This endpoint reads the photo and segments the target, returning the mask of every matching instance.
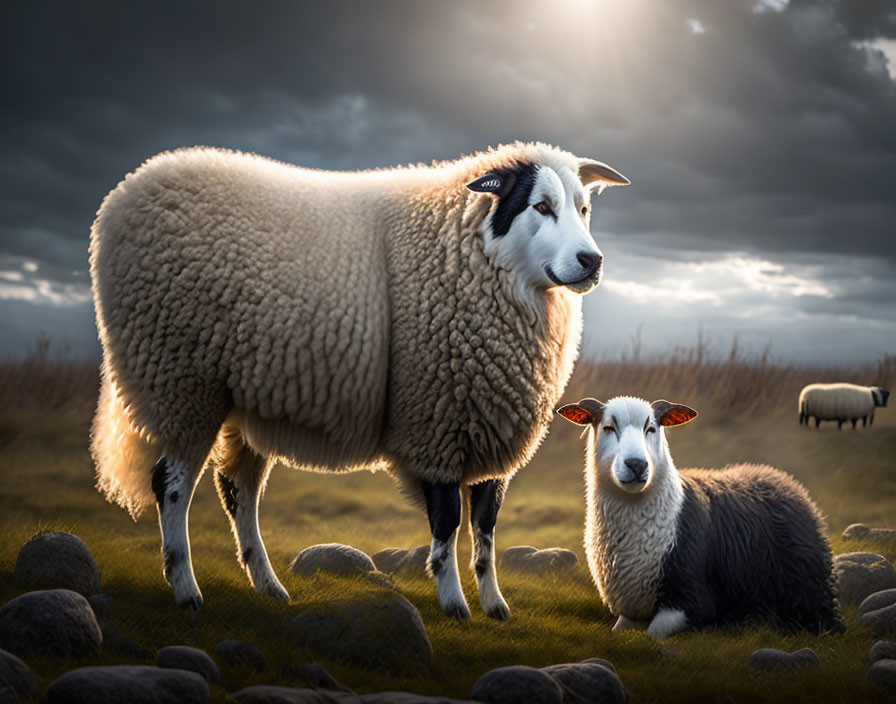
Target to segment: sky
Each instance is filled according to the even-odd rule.
[[[255,2],[52,2],[16,0],[5,3],[0,37],[0,359],[23,355],[42,331],[80,357],[99,358],[86,259],[90,225],[103,197],[126,174],[157,151],[196,144],[236,148],[315,168],[356,169],[447,159],[518,139],[544,141],[612,165],[633,181],[630,187],[609,189],[594,202],[592,232],[605,257],[604,283],[585,299],[584,356],[613,358],[639,336],[645,350],[659,354],[702,337],[723,352],[735,337],[747,353],[768,347],[777,358],[813,365],[859,364],[896,351],[896,6],[893,0],[557,0]]]

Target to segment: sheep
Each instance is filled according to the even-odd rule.
[[[875,407],[886,407],[890,392],[882,387],[871,387],[845,383],[822,384],[817,383],[805,386],[800,392],[798,405],[799,413],[799,422],[809,427],[810,417],[815,416],[815,427],[818,428],[822,420],[837,420],[839,431],[845,421],[850,421],[855,431],[858,418],[862,419],[863,427],[873,425]]]
[[[638,398],[622,396],[603,404],[591,398],[561,407],[557,413],[575,423],[587,426],[585,550],[591,575],[605,604],[617,619],[614,630],[641,628],[659,641],[685,628],[706,628],[761,617],[781,627],[802,627],[817,632],[842,630],[844,624],[837,610],[830,544],[826,536],[823,518],[803,487],[790,476],[769,466],[742,464],[719,470],[676,470],[663,430],[692,421],[698,412],[687,406],[662,400],[650,403]]]
[[[155,503],[161,528],[164,572],[179,605],[197,612],[203,603],[191,562],[186,516],[202,469],[209,466],[236,539],[238,559],[256,590],[283,601],[290,598],[272,569],[257,525],[258,503],[274,461],[322,472],[385,469],[412,503],[426,509],[433,538],[428,566],[444,613],[463,619],[470,615],[457,572],[456,545],[463,496],[469,496],[474,568],[482,607],[490,617],[505,619],[510,614],[495,576],[494,529],[507,484],[538,448],[577,358],[582,326],[581,296],[599,285],[603,258],[591,235],[589,195],[630,182],[605,164],[540,143],[516,143],[447,162],[368,172],[333,172],[305,169],[255,155],[210,148],[187,148],[154,156],[118,184],[104,199],[91,232],[90,267],[103,360],[101,392],[90,439],[99,490],[136,516]]]

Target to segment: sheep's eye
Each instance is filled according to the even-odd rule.
[[[651,426],[647,428],[646,433],[647,434],[654,433],[656,432],[656,428],[652,426]]]
[[[587,215],[588,211],[588,207],[587,206],[583,206],[581,209],[581,213],[583,217]]]
[[[538,212],[543,215],[547,215],[552,214],[552,210],[550,206],[544,201],[538,203],[533,206],[536,210]]]
[[[607,425],[603,427],[603,431],[604,433],[609,434],[615,433],[615,428],[612,426]]]

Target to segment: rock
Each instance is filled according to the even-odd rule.
[[[365,704],[478,704],[469,700],[460,700],[436,696],[428,696],[403,692],[388,691],[390,692],[385,692],[366,694],[359,697],[359,701]]]
[[[869,668],[866,675],[868,680],[874,683],[896,691],[896,660],[890,659],[884,659],[873,663]]]
[[[817,666],[819,662],[817,654],[809,648],[804,648],[791,653],[769,648],[757,650],[749,656],[747,664],[752,667],[760,669],[771,669],[795,667],[808,667]]]
[[[98,654],[102,640],[102,634],[90,605],[82,595],[71,590],[57,589],[29,592],[7,602],[0,610],[0,647],[21,656],[31,654],[54,657],[83,657]]]
[[[872,611],[888,606],[896,602],[896,588],[879,591],[872,594],[865,598],[860,604],[858,608],[859,615]]]
[[[11,693],[8,697],[11,701],[22,700],[36,700],[40,693],[40,687],[29,667],[18,657],[4,650],[0,650],[0,694],[4,687]],[[0,701],[5,701],[2,696],[0,696]]]
[[[539,550],[531,546],[518,546],[505,549],[501,559],[501,567],[535,573],[560,570],[574,566],[578,561],[576,555],[571,551],[560,548],[548,548]]]
[[[876,636],[881,637],[888,634],[896,634],[896,603],[882,608],[867,612],[861,616],[861,620],[864,625],[872,627]]]
[[[432,649],[419,613],[409,601],[397,593],[387,592],[374,599],[356,600],[342,599],[321,603],[313,610],[302,614],[288,623],[285,629],[295,637],[296,644],[305,647],[316,653],[357,666],[368,668],[383,668],[399,671],[432,664]]]
[[[14,570],[14,578],[16,585],[28,591],[43,589],[69,589],[87,597],[100,592],[100,571],[95,559],[90,551],[80,538],[69,533],[57,531],[39,532],[27,542],[19,551]]]
[[[406,570],[413,570],[421,573],[425,571],[431,546],[425,545],[414,549],[406,550],[395,548],[388,548],[375,553],[371,558],[374,564],[379,571],[388,573]]]
[[[564,704],[563,692],[559,683],[544,671],[526,666],[509,666],[492,670],[483,675],[475,682],[471,694],[471,699],[489,704],[516,704],[520,702],[531,704]]]
[[[896,570],[883,556],[873,553],[845,553],[834,556],[834,570],[837,581],[837,588],[840,601],[844,604],[859,604],[868,596],[876,592],[896,587]]]
[[[232,694],[232,698],[241,704],[357,704],[360,700],[357,695],[340,692],[324,691],[268,685],[257,685],[244,688]]]
[[[629,700],[629,694],[616,673],[614,667],[607,661],[597,658],[577,663],[560,664],[542,668],[541,671],[547,674],[561,686],[564,704],[626,704]]]
[[[227,665],[233,667],[245,667],[260,673],[268,667],[267,658],[256,648],[249,643],[233,640],[225,640],[218,643],[213,650],[214,654]]]
[[[354,547],[337,543],[331,543],[311,546],[301,551],[290,564],[290,568],[295,575],[311,576],[318,570],[332,574],[345,575],[355,575],[359,573],[376,571],[376,567],[368,555]]]
[[[858,523],[849,526],[844,530],[842,536],[844,541],[855,540],[866,540],[878,542],[896,542],[896,529],[876,528],[872,528],[864,524]]]
[[[320,689],[345,692],[354,694],[353,690],[340,683],[321,665],[317,663],[313,663],[308,665],[298,667],[286,665],[283,669],[283,676],[289,679],[296,680],[302,683],[309,684]]]
[[[168,646],[158,650],[157,663],[159,668],[188,670],[200,674],[210,683],[217,683],[220,679],[220,673],[217,666],[207,653],[200,649],[188,646]]]
[[[98,620],[100,619],[107,618],[111,615],[111,611],[113,599],[111,595],[100,593],[88,596],[88,601]]]
[[[115,653],[139,662],[149,663],[155,660],[155,654],[150,650],[132,640],[123,634],[117,626],[107,622],[101,624],[103,640],[102,647],[103,653]]]
[[[142,704],[205,704],[209,697],[209,685],[203,677],[194,672],[143,666],[109,666],[105,667],[85,667],[73,670],[63,675],[50,684],[41,700],[41,704]]]
[[[892,659],[896,660],[896,641],[885,641],[881,640],[874,644],[871,649],[869,655],[869,659],[871,663],[884,659]]]

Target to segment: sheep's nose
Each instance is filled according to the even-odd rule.
[[[629,481],[635,481],[642,482],[646,480],[648,464],[646,460],[638,458],[629,458],[624,461],[625,466],[629,469],[632,474],[632,479]]]
[[[592,276],[599,268],[602,261],[602,257],[598,252],[582,251],[577,254],[577,260],[578,262],[586,272],[586,276]]]

